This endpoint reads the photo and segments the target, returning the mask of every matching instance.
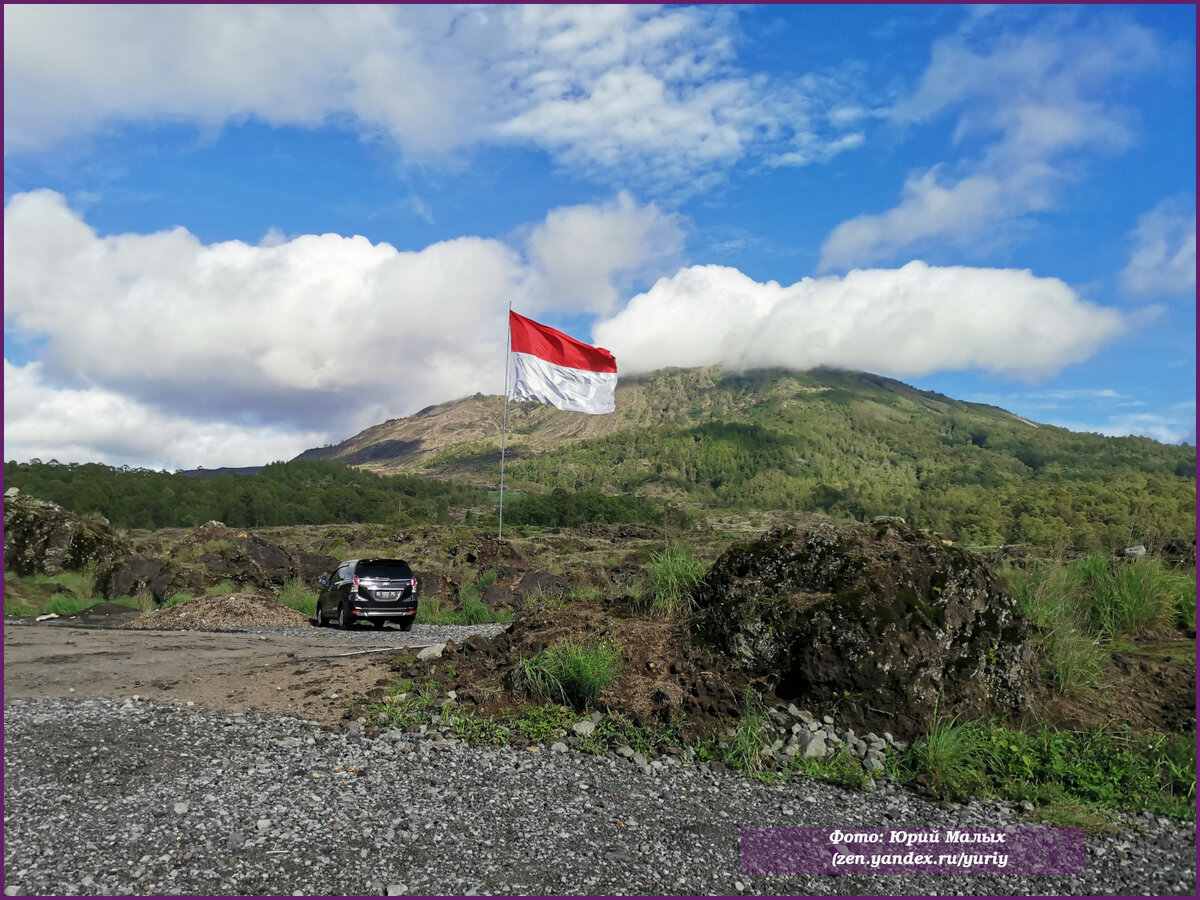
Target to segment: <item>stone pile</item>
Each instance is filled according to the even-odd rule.
[[[759,751],[759,763],[763,768],[783,770],[795,766],[795,759],[827,759],[841,752],[859,763],[868,778],[883,777],[888,755],[906,750],[909,743],[894,738],[890,732],[858,734],[851,728],[838,728],[832,715],[817,716],[792,704],[771,708],[764,713],[774,737]],[[450,719],[457,704],[457,693],[452,690],[434,704],[444,714],[432,724],[416,724],[406,729],[371,730],[390,741],[407,742],[426,740],[453,745],[459,743]],[[645,774],[656,774],[667,768],[698,764],[695,747],[665,746],[657,757],[650,758],[626,744],[609,751],[607,757],[627,760]],[[603,712],[593,712],[572,725],[570,729],[559,729],[548,738],[550,753],[565,753],[581,747],[606,717]],[[537,754],[545,748],[522,737],[519,733],[503,729],[513,743]],[[360,735],[369,724],[366,718],[347,723],[348,730]],[[737,729],[729,728],[717,745],[722,749],[728,749]],[[705,763],[712,770],[723,771],[727,767],[717,760]],[[396,699],[405,700],[408,695],[403,693]]]
[[[890,732],[883,732],[882,737],[871,731],[861,737],[850,727],[839,732],[832,716],[826,715],[819,720],[806,710],[799,709],[792,703],[785,709],[778,708],[768,709],[768,716],[780,736],[769,749],[764,747],[763,757],[774,757],[777,762],[786,763],[790,757],[800,756],[804,758],[822,759],[835,754],[841,749],[860,762],[865,772],[872,774],[884,771],[887,753],[907,749],[907,743],[895,739]]]

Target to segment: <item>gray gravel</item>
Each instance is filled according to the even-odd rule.
[[[1119,832],[1089,839],[1088,872],[1082,876],[755,877],[739,875],[739,826],[999,826],[1023,823],[1016,811],[990,803],[943,809],[888,784],[867,795],[799,777],[773,787],[695,766],[671,766],[645,773],[624,758],[471,746],[392,733],[369,741],[357,727],[333,733],[305,720],[137,702],[91,701],[10,701],[4,705],[4,862],[6,893],[19,894],[658,894],[1192,894],[1195,887],[1195,827],[1148,816],[1124,818]]]

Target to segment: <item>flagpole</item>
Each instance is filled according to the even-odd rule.
[[[498,542],[502,542],[504,479],[508,414],[509,384],[511,365],[511,315],[512,305],[511,300],[508,308],[510,315],[507,319],[507,341],[504,405],[502,435],[502,447],[499,496],[499,519]]]

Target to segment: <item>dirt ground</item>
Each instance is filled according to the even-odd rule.
[[[168,703],[193,702],[206,708],[289,714],[327,723],[339,721],[348,704],[365,699],[367,691],[395,680],[385,660],[401,649],[394,642],[340,641],[333,635],[313,629],[313,637],[269,634],[129,630],[114,628],[86,628],[67,625],[4,625],[4,698],[105,698],[122,700],[137,695],[140,699]]]

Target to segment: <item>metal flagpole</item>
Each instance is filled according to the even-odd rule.
[[[504,405],[502,433],[502,448],[499,495],[499,521],[498,542],[502,541],[504,478],[508,413],[509,381],[511,366],[511,313],[512,305],[511,300],[508,308],[510,313],[507,326],[507,344]]]

